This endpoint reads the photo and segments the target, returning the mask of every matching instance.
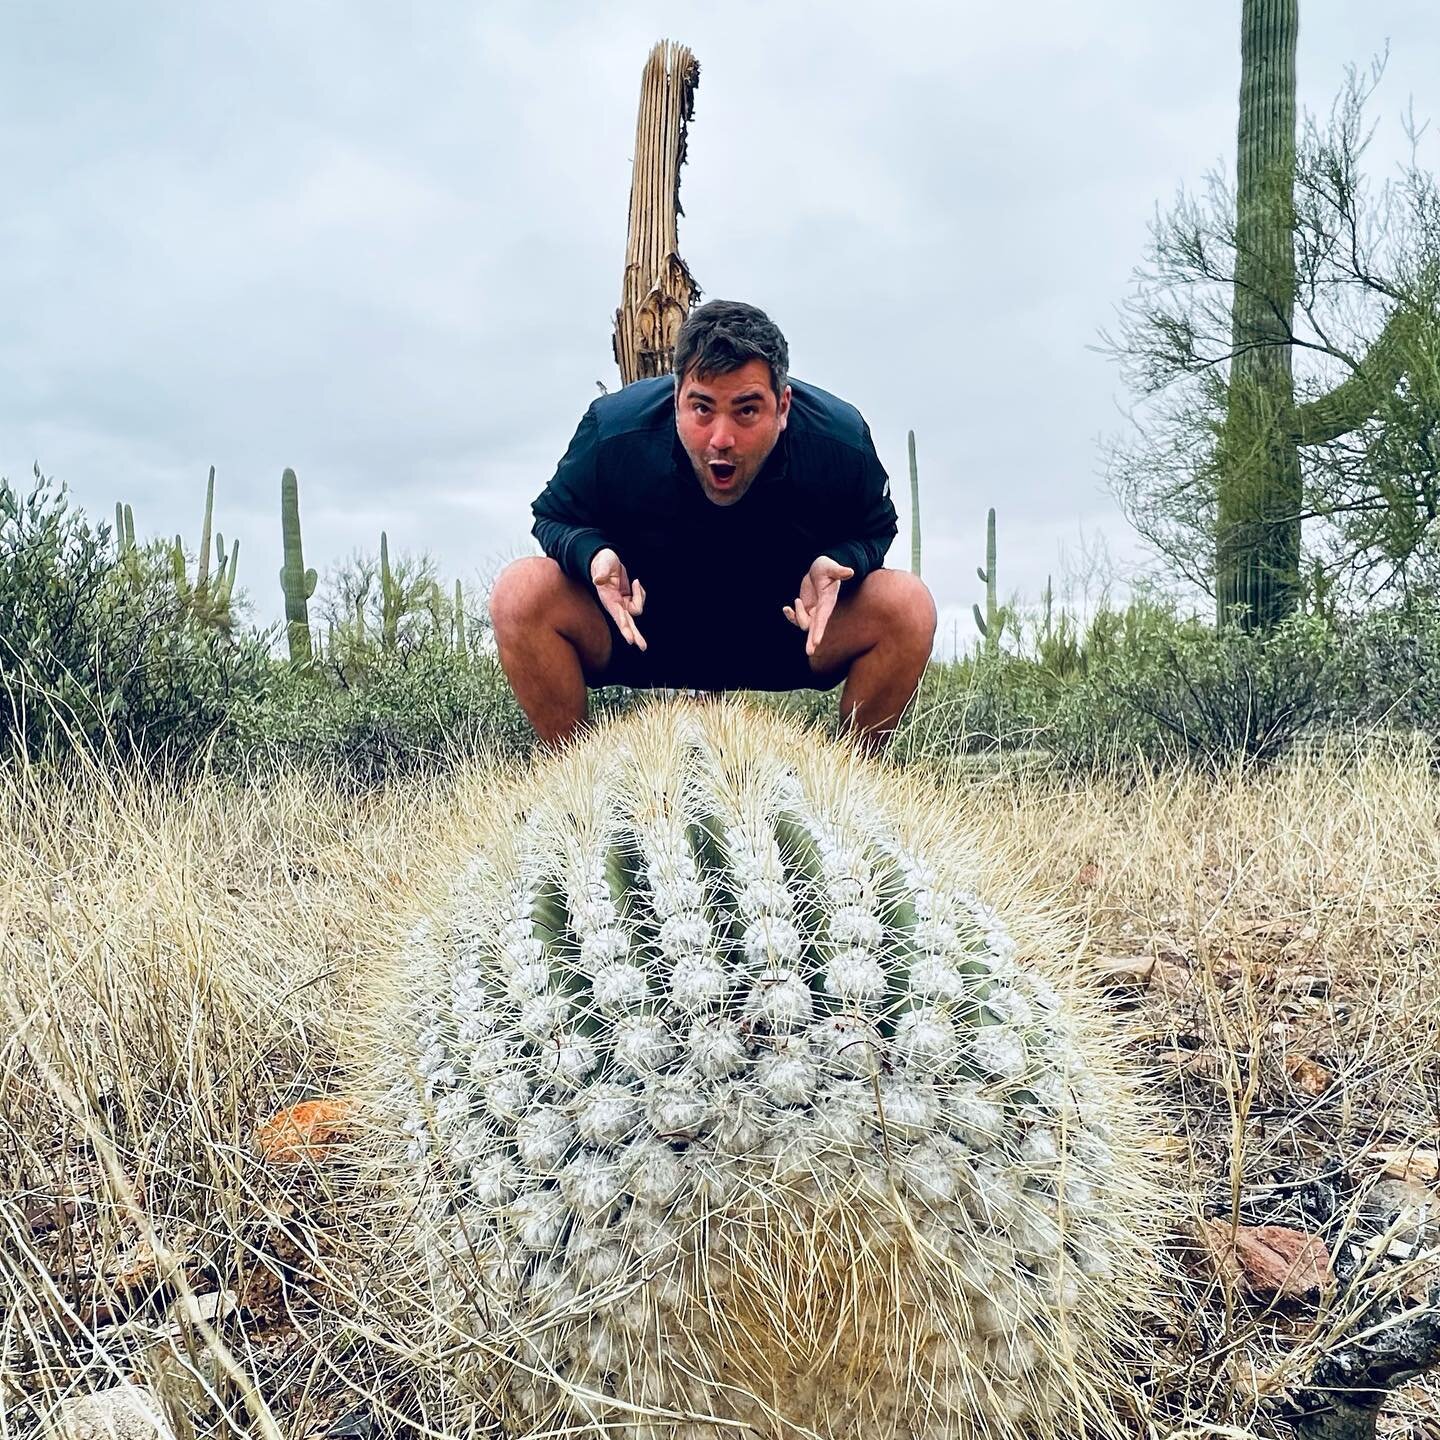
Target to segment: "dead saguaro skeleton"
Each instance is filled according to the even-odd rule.
[[[664,40],[653,48],[643,74],[633,165],[626,258],[621,305],[616,314],[613,347],[623,384],[671,372],[676,336],[701,291],[678,252],[679,176],[686,157],[687,124],[693,117],[693,96],[699,80],[699,65],[689,48]]]

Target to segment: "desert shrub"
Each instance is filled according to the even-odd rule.
[[[295,766],[323,769],[351,784],[372,785],[390,777],[429,771],[475,756],[512,760],[530,754],[536,739],[495,656],[479,650],[463,655],[434,635],[388,652],[375,646],[345,654],[344,663],[320,663],[310,669],[278,665],[265,692],[243,706],[228,734],[224,762],[232,768],[270,770]],[[633,703],[633,693],[616,687],[591,694],[591,714],[596,717],[625,709]]]
[[[56,757],[78,749],[185,764],[200,755],[224,727],[236,702],[259,692],[269,671],[264,646],[258,637],[236,639],[196,622],[180,601],[166,565],[156,551],[134,551],[123,564],[112,550],[108,526],[93,527],[60,486],[36,468],[34,484],[24,492],[0,478],[0,757]]]
[[[1440,606],[1431,602],[1378,611],[1358,618],[1347,628],[1341,661],[1340,684],[1343,715],[1354,726],[1418,731],[1434,742],[1440,742]]]
[[[433,640],[393,652],[372,651],[362,671],[348,665],[344,674],[320,664],[313,669],[278,666],[265,692],[237,714],[225,759],[233,766],[326,768],[363,785],[481,754],[522,755],[530,749],[534,737],[497,664],[490,656],[462,656]]]
[[[1048,749],[1061,761],[1078,766],[1191,763],[1211,767],[1240,759],[1262,762],[1278,759],[1304,738],[1319,733],[1340,711],[1341,642],[1336,630],[1320,617],[1296,614],[1265,635],[1228,626],[1218,629],[1198,617],[1183,617],[1168,608],[1149,602],[1098,621],[1087,640],[1083,680],[1060,693],[1045,736]]]
[[[983,654],[953,662],[932,662],[926,671],[914,701],[897,734],[894,753],[907,760],[934,759],[950,755],[973,755],[1034,748],[1040,741],[1061,682],[1032,657],[1002,653],[990,656]]]

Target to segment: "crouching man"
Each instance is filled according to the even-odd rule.
[[[937,618],[933,599],[917,576],[881,567],[898,525],[885,473],[860,412],[825,391],[789,378],[786,339],[764,313],[748,304],[714,300],[691,313],[677,338],[674,376],[639,381],[592,402],[549,484],[533,504],[534,533],[545,554],[514,561],[498,578],[489,604],[501,663],[519,703],[544,743],[561,744],[585,723],[589,687],[605,686],[775,690],[842,688],[840,716],[873,749],[887,740],[918,685],[931,650]]]

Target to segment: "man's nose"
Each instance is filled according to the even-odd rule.
[[[728,422],[724,420],[717,420],[711,432],[710,441],[713,449],[724,451],[732,446],[734,438],[734,433]]]

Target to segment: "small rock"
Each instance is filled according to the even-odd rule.
[[[1385,1239],[1385,1255],[1391,1259],[1408,1259],[1419,1253],[1440,1247],[1440,1198],[1428,1188],[1412,1180],[1401,1180],[1381,1176],[1370,1188],[1365,1197],[1363,1212],[1380,1239]]]
[[[213,1325],[219,1317],[232,1313],[237,1307],[237,1300],[234,1291],[227,1290],[193,1295],[183,1295],[176,1300],[172,1308],[172,1315],[177,1322],[194,1324],[198,1321]]]
[[[1386,1177],[1404,1181],[1428,1182],[1440,1178],[1440,1152],[1432,1148],[1413,1147],[1394,1149],[1379,1147],[1371,1150],[1370,1154],[1381,1163],[1381,1173]]]
[[[1284,1066],[1286,1073],[1298,1089],[1311,1096],[1318,1097],[1328,1090],[1333,1080],[1333,1075],[1328,1069],[1317,1061],[1301,1054],[1290,1054],[1285,1057]]]
[[[147,1387],[126,1382],[104,1390],[68,1398],[61,1402],[48,1421],[47,1431],[53,1440],[176,1440],[157,1397]]]
[[[1260,1300],[1313,1298],[1331,1279],[1330,1256],[1321,1238],[1282,1226],[1232,1227],[1228,1221],[1208,1220],[1201,1223],[1201,1238],[1212,1264],[1221,1278],[1240,1282],[1251,1295]]]
[[[1136,986],[1143,988],[1148,985],[1155,966],[1155,957],[1148,955],[1118,955],[1102,957],[1093,962],[1093,968],[1103,982],[1112,987]]]
[[[305,1101],[281,1111],[259,1126],[255,1140],[264,1159],[275,1164],[292,1164],[323,1159],[330,1148],[351,1136],[355,1131],[356,1107],[353,1101],[341,1098]]]

